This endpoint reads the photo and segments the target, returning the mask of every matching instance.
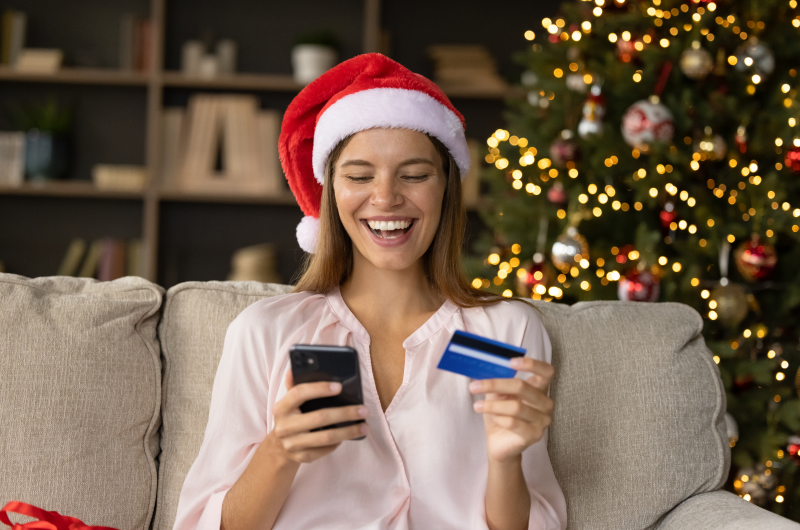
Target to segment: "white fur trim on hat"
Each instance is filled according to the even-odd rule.
[[[318,244],[320,225],[319,219],[309,216],[305,216],[298,225],[296,229],[296,237],[301,248],[306,252],[310,254],[316,253]]]
[[[468,174],[470,163],[470,155],[461,120],[451,110],[428,94],[417,90],[394,88],[374,88],[360,91],[343,97],[331,105],[319,118],[314,135],[312,161],[315,179],[323,185],[325,167],[328,157],[337,144],[350,134],[373,128],[403,128],[425,132],[437,138],[447,147],[460,170],[462,179]]]

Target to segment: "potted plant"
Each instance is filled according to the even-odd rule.
[[[329,30],[317,30],[300,36],[296,41],[291,58],[295,82],[302,84],[309,83],[334,66],[337,62],[340,50],[340,44],[335,34]]]
[[[50,98],[45,103],[21,105],[12,110],[12,118],[17,128],[25,132],[25,178],[34,181],[41,181],[57,179],[65,177],[69,169],[71,150],[69,134],[72,127],[74,113],[72,107],[59,104],[55,99]]]

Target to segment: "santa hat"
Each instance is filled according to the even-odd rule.
[[[376,127],[409,129],[427,133],[441,141],[451,153],[463,178],[469,170],[470,156],[465,137],[465,120],[445,95],[433,82],[379,53],[369,53],[356,56],[337,65],[310,83],[293,99],[284,115],[279,140],[280,161],[290,186],[305,216],[297,228],[297,239],[302,249],[309,253],[316,252],[319,230],[319,216],[325,169],[329,155],[339,142],[351,134]]]

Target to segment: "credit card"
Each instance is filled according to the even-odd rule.
[[[525,349],[462,331],[456,330],[443,355],[437,367],[441,369],[464,375],[473,379],[512,378],[517,374],[510,364],[510,359],[522,356],[526,353]]]

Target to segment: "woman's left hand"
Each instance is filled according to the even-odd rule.
[[[525,357],[518,357],[511,360],[512,369],[533,374],[525,379],[517,378],[477,380],[469,384],[470,393],[486,393],[485,399],[474,403],[475,412],[483,413],[487,439],[488,458],[498,463],[505,463],[512,459],[518,458],[525,449],[542,439],[546,428],[552,423],[553,402],[546,394],[554,372],[553,367],[548,363]]]

